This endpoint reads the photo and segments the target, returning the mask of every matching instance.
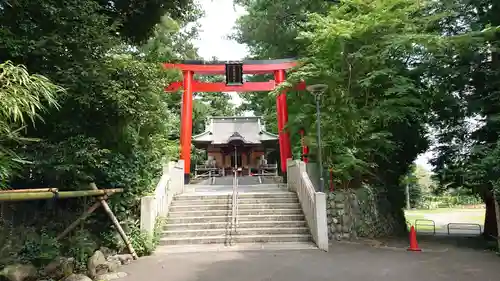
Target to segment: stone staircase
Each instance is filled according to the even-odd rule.
[[[181,194],[175,197],[169,210],[169,216],[159,245],[169,246],[218,244],[222,245],[237,244],[267,244],[271,243],[290,244],[301,244],[311,246],[311,236],[297,196],[294,192],[289,192],[277,185],[272,186],[266,185],[268,187],[254,188],[250,191],[240,193],[238,197],[239,210],[238,215],[239,224],[236,233],[231,232],[231,200],[232,196],[230,192]],[[250,190],[244,186],[239,186],[244,190]]]

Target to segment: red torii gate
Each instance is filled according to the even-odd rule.
[[[281,59],[277,60],[249,60],[241,62],[228,62],[212,61],[208,62],[200,61],[184,61],[179,64],[164,63],[164,67],[168,69],[178,69],[182,71],[183,75],[183,81],[174,82],[165,88],[165,92],[175,92],[183,88],[182,105],[181,113],[180,158],[184,160],[185,176],[185,181],[189,183],[189,178],[191,162],[192,117],[193,97],[193,92],[243,92],[272,91],[281,83],[285,81],[286,74],[286,70],[296,66],[297,62],[293,59]],[[292,157],[289,133],[284,129],[288,121],[288,112],[286,98],[286,91],[282,91],[276,98],[277,117],[279,134],[279,142],[281,166],[281,171],[286,174],[287,166],[286,160]],[[243,82],[243,74],[274,74],[274,79],[266,82]],[[201,82],[194,79],[194,74],[209,75],[222,75],[226,74],[226,83],[222,82]],[[296,90],[305,90],[305,83],[302,82],[296,86]]]

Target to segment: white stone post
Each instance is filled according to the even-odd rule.
[[[315,192],[315,213],[316,231],[317,239],[316,243],[319,249],[326,251],[328,251],[328,245],[329,247],[328,238],[328,228],[327,224],[326,203],[326,194],[322,192]]]
[[[140,229],[150,235],[150,237],[153,237],[156,220],[157,213],[156,206],[156,200],[154,196],[146,196],[141,198],[141,206],[140,225]]]

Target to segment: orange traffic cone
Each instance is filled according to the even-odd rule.
[[[416,232],[414,226],[412,225],[410,229],[409,237],[410,243],[410,245],[408,249],[406,250],[411,251],[421,251],[421,250],[418,245],[416,234]]]

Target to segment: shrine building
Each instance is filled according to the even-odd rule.
[[[199,177],[205,175],[210,172],[212,176],[222,176],[232,174],[234,169],[240,170],[243,175],[247,175],[269,173],[277,173],[278,167],[276,163],[272,164],[267,163],[267,156],[272,152],[278,150],[278,135],[267,132],[263,123],[260,117],[250,117],[234,116],[232,117],[210,117],[207,123],[205,132],[192,137],[192,142],[195,147],[207,151],[207,161],[201,165],[196,165],[195,170],[195,177]]]

